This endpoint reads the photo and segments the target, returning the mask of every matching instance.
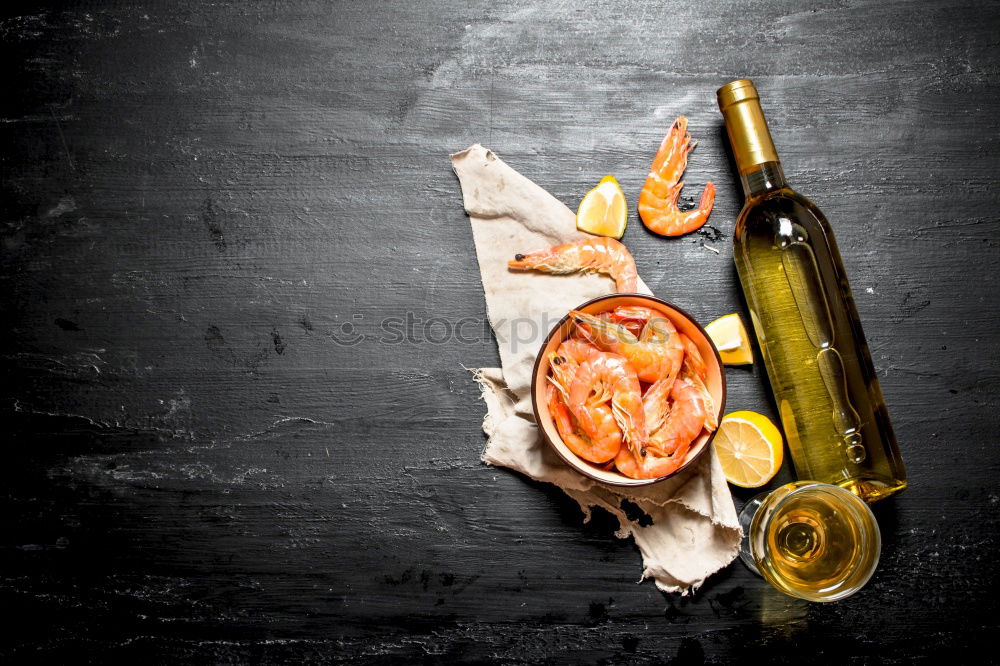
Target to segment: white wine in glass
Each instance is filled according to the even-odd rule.
[[[880,532],[874,516],[868,506],[854,494],[838,486],[807,481],[797,481],[751,499],[739,516],[745,534],[740,558],[775,587],[789,595],[816,602],[836,601],[856,593],[869,580],[878,563],[880,550]]]

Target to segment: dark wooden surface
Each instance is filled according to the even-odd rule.
[[[617,2],[585,10],[570,3],[436,1],[423,3],[179,2],[6,5],[1,31],[7,84],[2,102],[2,416],[5,423],[0,568],[5,658],[259,660],[750,663],[963,661],[996,636],[1000,418],[998,325],[998,5],[990,2],[733,2]],[[472,240],[447,154],[479,141],[571,206],[604,174],[614,173],[634,203],[656,145],[674,116],[685,112],[700,143],[686,176],[694,195],[709,178],[720,187],[711,232],[668,241],[649,235],[633,219],[625,238],[652,289],[705,321],[741,308],[729,244],[741,196],[727,156],[714,90],[729,79],[747,76],[757,82],[789,180],[822,207],[835,227],[909,471],[911,489],[875,507],[885,537],[881,565],[867,589],[841,604],[811,605],[783,597],[735,562],[688,599],[663,595],[639,579],[640,557],[604,513],[583,526],[579,510],[560,492],[480,463],[482,406],[466,368],[499,363],[494,341],[482,327],[484,305]],[[773,412],[756,368],[729,370],[730,408]],[[446,325],[433,319],[479,321],[444,343]],[[409,315],[414,323],[400,342],[391,322]]]

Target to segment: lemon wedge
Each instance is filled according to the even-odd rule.
[[[582,231],[596,235],[605,236],[619,239],[623,236],[627,222],[627,203],[623,192],[615,178],[609,175],[604,178],[583,197],[577,212],[577,228]]]
[[[708,324],[705,329],[719,353],[723,363],[727,365],[744,365],[753,363],[753,355],[748,336],[741,319],[736,312],[719,318]]]
[[[783,446],[781,432],[766,416],[750,411],[738,411],[726,415],[721,422],[714,440],[715,449],[723,471],[729,482],[734,485],[745,488],[757,488],[769,482],[780,468],[783,460]]]

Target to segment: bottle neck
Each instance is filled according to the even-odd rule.
[[[787,186],[760,102],[759,96],[752,81],[744,79],[731,82],[718,90],[717,95],[720,110],[723,115],[733,153],[741,178],[745,195],[749,198]]]
[[[756,165],[746,172],[741,174],[741,178],[744,194],[747,199],[759,196],[766,193],[788,187],[780,162],[774,161]]]

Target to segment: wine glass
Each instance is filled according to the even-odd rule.
[[[873,574],[879,559],[881,541],[877,522],[868,505],[852,493],[838,486],[808,481],[797,481],[782,486],[769,493],[760,494],[747,502],[739,516],[744,533],[740,556],[746,565],[784,593],[810,601],[827,602],[846,598],[861,589]]]

